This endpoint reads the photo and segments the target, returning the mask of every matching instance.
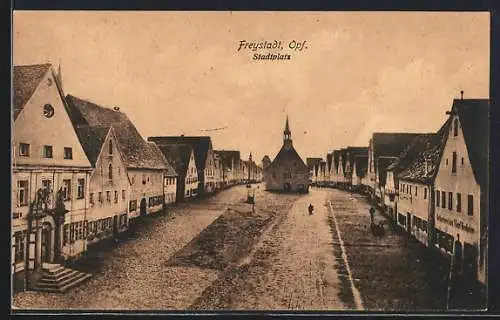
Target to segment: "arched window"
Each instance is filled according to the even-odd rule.
[[[109,169],[108,174],[109,180],[112,180],[113,178],[112,164],[109,164],[108,171]]]
[[[109,154],[112,155],[113,153],[113,147],[112,140],[110,140],[109,143]]]
[[[458,119],[454,119],[454,127],[453,125],[454,134],[452,135],[457,136],[458,136]]]

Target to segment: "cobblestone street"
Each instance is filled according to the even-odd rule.
[[[375,224],[384,219],[386,232],[385,236],[375,238],[370,229],[370,219],[369,210],[370,206],[365,197],[347,192],[333,189],[328,191],[332,209],[336,217],[338,225],[344,244],[356,287],[360,291],[365,310],[396,310],[421,311],[430,310],[445,310],[447,289],[446,282],[448,271],[446,261],[437,256],[431,256],[425,248],[415,241],[408,240],[407,236],[392,228],[387,218],[378,212],[375,216]],[[347,301],[352,301],[352,292],[342,292]]]
[[[338,190],[313,188],[308,195],[288,195],[265,192],[261,185],[255,185],[255,213],[246,202],[247,188],[239,186],[223,191],[214,197],[181,204],[169,210],[169,214],[149,218],[131,232],[128,238],[114,249],[101,252],[92,265],[94,275],[89,281],[65,294],[24,292],[15,295],[13,305],[18,308],[39,309],[178,309],[321,310],[363,309],[372,310],[424,310],[444,308],[445,287],[441,277],[445,272],[434,265],[425,261],[422,248],[386,226],[387,234],[383,237],[373,237],[369,227],[368,203],[363,197]],[[310,203],[315,207],[314,214],[309,216],[307,209]],[[378,213],[375,220],[386,219]]]

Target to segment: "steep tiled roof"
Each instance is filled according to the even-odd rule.
[[[207,136],[159,136],[155,137],[149,137],[148,140],[154,142],[158,145],[181,144],[190,144],[194,152],[196,167],[200,170],[204,170],[205,168],[208,151],[212,146],[211,138]]]
[[[13,69],[13,88],[12,92],[13,98],[13,116],[15,120],[33,94],[39,83],[46,74],[51,66],[51,64],[38,64],[36,65],[14,66]]]
[[[100,126],[78,125],[75,129],[76,133],[84,151],[92,165],[95,167],[97,160],[102,148],[104,142],[108,134],[111,129],[111,126]]]
[[[339,162],[340,150],[334,150],[333,153],[333,157],[334,169],[336,173],[338,168]]]
[[[386,176],[387,171],[387,167],[397,159],[398,158],[387,156],[382,156],[377,159],[379,169],[377,173],[379,178],[379,185],[384,186],[386,182],[387,174]]]
[[[407,146],[412,142],[414,138],[425,133],[382,133],[373,133],[372,139],[374,156],[375,160],[379,157],[395,157],[399,156],[406,146]],[[380,165],[375,167],[375,172],[379,171]],[[383,168],[387,168],[386,162],[384,160]]]
[[[396,175],[403,170],[410,166],[413,161],[418,155],[420,153],[424,151],[429,143],[432,141],[434,134],[423,134],[418,136],[417,136],[403,149],[399,155],[397,160],[393,161],[386,169],[389,171],[393,171]]]
[[[347,158],[347,148],[344,148],[340,150],[340,154],[342,162],[338,164],[342,166],[342,171],[344,174],[346,173],[345,168],[346,170]]]
[[[120,111],[102,107],[92,102],[69,95],[66,97],[68,113],[72,121],[75,128],[79,125],[102,126],[112,126],[120,148],[126,167],[130,168],[147,169],[168,170],[168,164],[162,154],[153,146],[144,140],[128,117]]]
[[[179,177],[179,179],[184,179],[186,175],[189,163],[189,158],[191,154],[192,150],[191,146],[187,144],[172,144],[170,145],[163,145],[157,146],[168,161],[172,165]]]
[[[232,161],[234,158],[234,163],[237,167],[240,160],[240,151],[232,150],[216,150],[215,153],[218,154],[224,166],[227,168],[233,169],[232,166],[233,161]],[[269,163],[271,162],[269,158]]]
[[[333,156],[333,152],[328,152],[326,158],[327,167],[328,173],[331,169],[332,160]]]
[[[170,177],[178,176],[176,171],[165,156],[165,155],[159,147],[153,142],[148,142],[149,146],[153,149],[154,152],[161,155],[165,164],[164,175]]]
[[[311,169],[316,168],[314,167],[318,165],[317,164],[321,162],[322,159],[320,158],[306,158],[307,167],[311,170]]]
[[[323,159],[320,163],[320,168],[322,172],[325,172],[326,168],[326,163]]]
[[[425,135],[415,138],[413,142],[406,152],[401,156],[393,167],[393,171],[396,173],[398,178],[403,180],[425,184],[430,184],[436,176],[445,142],[449,133],[450,121],[450,117],[442,126],[438,132],[434,134]]]
[[[293,146],[288,147],[287,149],[284,144],[272,162],[270,166],[270,167],[274,167],[278,166],[283,163],[286,162],[296,161],[298,165],[299,170],[301,166],[304,170],[309,170],[307,166],[306,165]]]
[[[348,153],[348,157],[351,169],[353,168],[355,159],[358,156],[368,156],[368,147],[348,147],[347,150]]]
[[[354,161],[356,166],[356,172],[357,176],[362,177],[366,175],[368,164],[368,155],[357,155],[354,157]]]
[[[455,99],[452,108],[458,115],[460,123],[465,140],[474,175],[478,183],[484,188],[487,184],[489,170],[488,166],[489,144],[489,99]]]

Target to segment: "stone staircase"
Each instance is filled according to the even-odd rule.
[[[42,273],[41,277],[33,288],[33,290],[38,291],[53,292],[57,292],[61,293],[80,284],[91,277],[91,274],[85,273],[72,269],[64,267],[58,264],[52,264],[44,263],[42,269]]]

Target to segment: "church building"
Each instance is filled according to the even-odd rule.
[[[309,186],[309,169],[305,164],[293,146],[291,136],[291,132],[289,126],[288,118],[287,116],[285,127],[283,145],[275,158],[265,170],[265,181],[267,190],[293,192],[308,192]]]

